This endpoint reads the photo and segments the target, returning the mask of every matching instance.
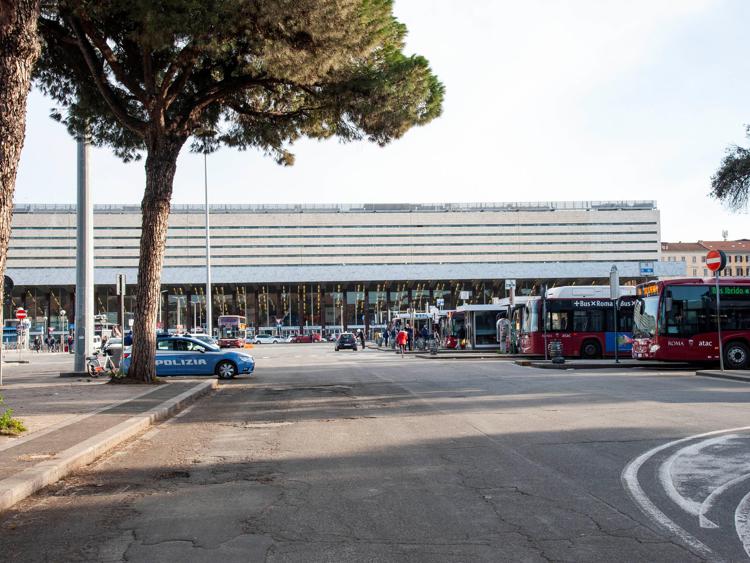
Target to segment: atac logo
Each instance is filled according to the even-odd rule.
[[[203,359],[156,359],[156,365],[171,366],[198,366],[207,365],[207,360]]]

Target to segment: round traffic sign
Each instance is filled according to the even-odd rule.
[[[726,265],[726,256],[724,252],[720,250],[710,250],[706,257],[706,262],[707,268],[713,272],[717,272],[723,270]]]
[[[23,308],[19,307],[16,311],[16,319],[21,320],[25,319],[27,315],[26,311]]]

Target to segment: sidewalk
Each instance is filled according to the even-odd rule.
[[[178,380],[155,386],[135,385],[111,385],[102,380],[83,378],[76,380],[64,379],[49,371],[40,370],[35,373],[7,379],[0,392],[5,399],[5,406],[13,409],[15,417],[22,419],[29,430],[18,437],[0,436],[0,511],[5,510],[17,502],[85,465],[158,421],[173,415],[198,397],[217,387],[217,380]]]

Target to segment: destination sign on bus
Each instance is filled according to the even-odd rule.
[[[729,297],[736,296],[746,296],[750,297],[750,286],[720,286],[720,296],[724,297],[725,296]],[[716,295],[716,287],[711,285],[710,290],[711,295]]]
[[[650,296],[659,295],[659,285],[655,283],[654,284],[650,284],[638,286],[636,291],[638,296],[646,297]]]

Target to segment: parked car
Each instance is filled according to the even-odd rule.
[[[314,334],[297,335],[293,337],[292,342],[297,343],[309,343],[320,342],[322,339],[320,333],[312,333]]]
[[[283,339],[270,333],[261,333],[256,335],[252,341],[252,343],[257,344],[276,344],[283,341]]]
[[[198,333],[196,334],[191,334],[185,335],[191,338],[216,346],[218,345],[217,340],[209,335],[204,333]]]
[[[253,356],[243,351],[223,350],[216,346],[193,338],[182,336],[162,338],[157,340],[156,361],[156,376],[185,375],[216,375],[221,379],[230,379],[241,374],[251,374],[254,370],[255,364]],[[121,365],[126,375],[131,361],[130,350],[126,348],[126,355]]]
[[[347,348],[352,350],[357,351],[357,340],[355,336],[351,333],[345,332],[340,335],[336,342],[335,351]]]
[[[122,351],[122,339],[120,338],[113,337],[108,339],[102,349],[102,353],[106,355],[120,354]]]

